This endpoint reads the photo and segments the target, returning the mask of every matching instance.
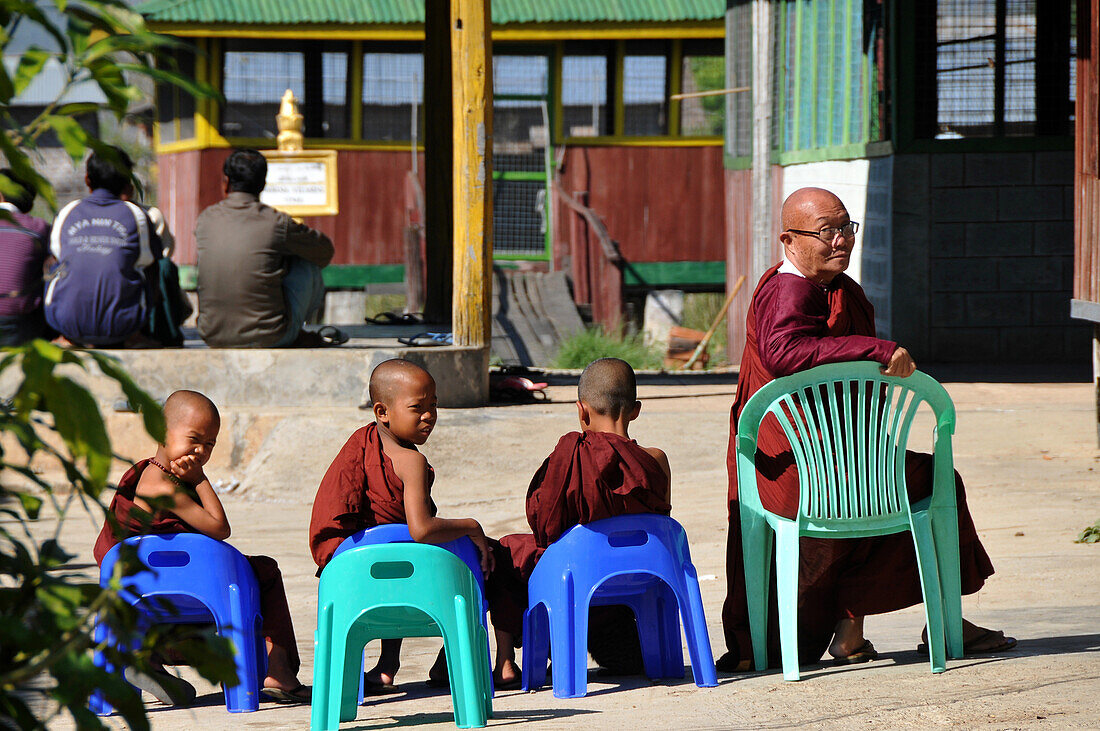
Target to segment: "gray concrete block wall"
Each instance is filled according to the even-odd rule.
[[[1088,359],[1089,329],[1069,318],[1073,257],[1073,156],[1071,150],[1009,153],[943,153],[894,156],[894,303],[892,329],[920,360],[940,362],[1062,362]],[[908,263],[899,272],[897,262]]]

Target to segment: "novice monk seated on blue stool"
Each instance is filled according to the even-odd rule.
[[[581,431],[565,434],[529,484],[525,507],[532,534],[505,535],[495,547],[497,565],[486,586],[497,643],[494,677],[498,688],[518,687],[520,679],[515,662],[515,648],[522,641],[522,618],[528,604],[527,583],[543,551],[573,526],[626,514],[652,513],[666,515],[670,513],[670,467],[664,451],[654,447],[642,447],[628,436],[628,424],[639,416],[635,373],[629,364],[616,358],[603,358],[590,363],[579,378],[577,407]],[[643,672],[640,644],[632,612],[623,606],[599,606],[591,609],[588,648],[596,663],[611,674],[633,674]]]
[[[180,390],[170,395],[163,408],[166,425],[165,442],[157,447],[156,456],[138,462],[122,478],[110,506],[110,512],[117,521],[118,531],[112,530],[110,521],[105,521],[94,548],[96,563],[101,564],[106,553],[122,540],[137,535],[186,533],[200,533],[217,540],[224,540],[230,536],[230,527],[222,505],[202,469],[211,456],[220,427],[220,416],[216,407],[207,397],[194,391]],[[300,662],[282,578],[275,560],[266,556],[246,556],[259,583],[264,636],[268,653],[268,674],[263,683],[262,693],[275,701],[285,703],[310,703],[310,690],[296,679]],[[128,667],[125,672],[126,679],[166,704],[186,705],[195,698],[195,689],[187,682],[167,672],[159,660],[151,676]],[[164,497],[172,502],[171,510],[154,510],[148,500]]]

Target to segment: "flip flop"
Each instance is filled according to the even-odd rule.
[[[400,686],[392,683],[383,683],[372,680],[364,676],[363,688],[365,696],[372,696],[387,695],[401,692]]]
[[[522,687],[522,677],[516,677],[506,682],[497,682],[495,678],[493,682],[495,691],[509,691],[518,689]]]
[[[716,671],[724,673],[745,673],[751,671],[753,662],[751,659],[742,659],[738,656],[730,652],[726,652],[716,663]]]
[[[1014,648],[1017,644],[1016,638],[1001,635],[1001,642],[993,646],[974,649],[979,645],[1000,634],[998,630],[988,630],[964,643],[964,656],[980,655],[1003,652]],[[917,647],[917,652],[926,655],[929,651],[927,643],[922,642]]]
[[[399,315],[391,311],[376,314],[374,317],[366,317],[365,322],[376,325],[395,325],[418,324],[423,323],[423,317],[422,313],[404,313]]]
[[[324,341],[326,345],[337,346],[347,343],[350,337],[347,333],[331,325],[327,325],[322,327],[317,331],[317,335]]]
[[[434,333],[426,332],[409,337],[400,337],[396,339],[403,344],[416,347],[453,345],[453,337],[452,333]]]
[[[293,690],[289,691],[273,687],[265,687],[261,689],[261,693],[269,699],[280,704],[307,704],[311,703],[311,690],[303,684],[299,683]]]
[[[185,680],[167,672],[157,672],[145,673],[132,666],[124,669],[123,675],[126,681],[143,691],[148,692],[164,705],[181,706],[188,706],[195,700],[196,694],[195,688]]]
[[[865,640],[864,644],[855,652],[843,657],[838,657],[833,659],[833,665],[845,665],[856,664],[875,660],[879,656],[873,645],[869,640]]]

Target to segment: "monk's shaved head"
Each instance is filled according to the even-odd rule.
[[[794,191],[783,203],[781,215],[781,225],[784,230],[794,228],[814,228],[818,216],[824,211],[844,207],[840,199],[830,191],[815,187],[806,187]]]
[[[419,365],[403,359],[392,359],[383,362],[376,367],[371,374],[369,382],[369,396],[372,403],[382,403],[388,406],[392,404],[395,397],[404,387],[429,381],[434,384],[434,380],[430,373]]]
[[[632,367],[623,360],[616,358],[601,358],[590,363],[582,373],[578,386],[578,398],[599,414],[616,418],[633,410],[637,401],[636,377]]]
[[[176,390],[166,400],[163,407],[163,412],[167,427],[171,428],[197,412],[204,414],[216,422],[220,424],[220,415],[216,406],[209,398],[199,392],[188,390]]]

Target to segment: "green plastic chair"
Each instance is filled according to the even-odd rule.
[[[914,539],[925,607],[932,673],[945,671],[945,653],[956,659],[963,654],[960,570],[956,498],[951,439],[955,425],[955,406],[940,383],[920,371],[905,379],[883,376],[877,363],[859,362],[824,365],[770,382],[753,395],[739,417],[737,437],[737,470],[747,597],[755,667],[767,668],[767,613],[773,531],[776,544],[776,579],[784,680],[798,680],[797,605],[800,536],[837,539],[884,535],[909,530]],[[761,506],[754,463],[760,424],[767,414],[775,415],[792,447],[800,482],[799,510],[794,521],[772,513]],[[934,487],[931,497],[910,506],[906,493],[905,452],[913,417],[921,403],[927,403],[934,415]]]
[[[442,636],[444,644],[456,725],[460,728],[484,727],[492,712],[492,676],[486,649],[487,635],[481,620],[482,598],[473,574],[463,561],[446,549],[425,543],[374,544],[355,548],[335,556],[325,568],[320,579],[315,654],[311,730],[328,731],[356,718],[363,648],[374,639]]]

